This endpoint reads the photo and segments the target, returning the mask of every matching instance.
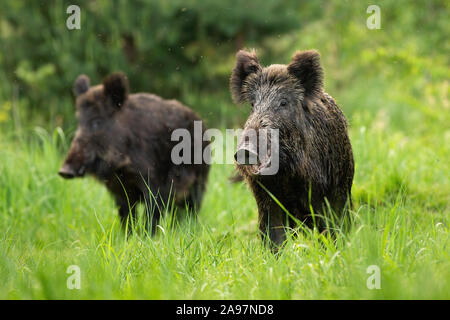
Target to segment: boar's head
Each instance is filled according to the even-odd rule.
[[[246,172],[248,176],[258,176],[276,160],[279,168],[274,174],[282,171],[293,172],[307,155],[308,149],[313,141],[314,129],[314,117],[310,112],[309,106],[311,102],[322,90],[323,74],[319,54],[315,51],[296,52],[289,65],[274,64],[267,67],[261,66],[255,53],[242,50],[236,54],[236,63],[230,81],[230,89],[234,103],[250,103],[251,111],[244,127],[243,133],[235,157],[239,169]],[[270,130],[275,130],[278,134],[277,141],[269,134]],[[278,144],[276,148],[270,148],[274,142]],[[260,148],[264,143],[268,144],[265,148]],[[258,134],[264,129],[264,135]],[[247,138],[256,136],[256,140]],[[265,141],[261,144],[262,136]],[[254,134],[249,134],[250,130]]]
[[[128,81],[125,75],[121,73],[114,73],[104,79],[103,83],[90,88],[90,79],[85,75],[81,75],[76,79],[73,90],[76,97],[76,114],[78,122],[78,127],[64,163],[58,173],[64,178],[80,177],[87,173],[92,174],[100,178],[109,174],[119,167],[124,165],[130,160],[124,153],[124,138],[123,129],[118,120],[118,115],[125,108],[128,95]]]

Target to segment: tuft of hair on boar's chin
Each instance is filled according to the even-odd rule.
[[[257,202],[259,217],[259,228],[264,239],[268,239],[275,251],[282,245],[286,238],[286,229],[296,226],[299,222],[311,227],[317,227],[322,231],[327,229],[328,222],[326,218],[317,218],[329,214],[330,209],[335,216],[344,216],[351,203],[351,190],[354,173],[354,160],[345,117],[333,98],[322,90],[324,74],[320,61],[320,54],[314,50],[296,52],[288,65],[276,64],[264,67],[260,64],[255,51],[240,50],[236,55],[236,62],[230,80],[230,90],[234,102],[238,104],[247,103],[251,105],[250,114],[244,126],[242,136],[235,155],[237,170],[243,176],[253,193]],[[275,170],[269,170],[274,163],[278,164]],[[275,138],[270,132],[278,133]],[[283,209],[277,202],[282,203]]]
[[[75,81],[73,91],[76,97],[76,112],[78,127],[66,158],[58,173],[64,178],[82,177],[86,174],[92,175],[105,185],[115,198],[122,224],[130,233],[131,229],[130,219],[135,222],[137,204],[141,202],[145,205],[147,226],[153,233],[167,204],[174,202],[179,208],[195,211],[200,208],[210,166],[205,163],[175,165],[171,158],[171,152],[175,142],[170,139],[174,129],[187,129],[193,138],[194,122],[201,120],[192,110],[175,100],[166,100],[153,94],[145,93],[130,94],[128,78],[120,71],[106,77],[100,85],[90,86],[90,79],[85,75],[80,75]],[[209,142],[204,142],[203,149]],[[203,132],[207,129],[203,127]]]

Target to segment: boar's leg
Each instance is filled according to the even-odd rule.
[[[136,222],[136,208],[137,202],[132,203],[131,202],[129,206],[127,201],[125,204],[123,201],[119,206],[119,215],[121,223],[123,229],[128,231],[128,235],[132,233],[132,229]],[[131,219],[127,218],[131,217]]]
[[[259,227],[263,240],[269,240],[272,250],[277,251],[281,247],[283,243],[286,239],[286,230],[285,228],[288,223],[286,214],[275,202],[270,199],[260,204],[259,209]]]
[[[147,230],[151,231],[151,235],[154,235],[162,213],[163,213],[165,209],[165,205],[166,205],[164,201],[168,201],[167,197],[162,194],[162,193],[158,191],[153,189],[149,190],[147,188],[142,192],[145,202],[146,218],[145,226]]]
[[[139,200],[138,195],[134,192],[129,192],[125,195],[122,191],[122,193],[115,194],[116,202],[119,207],[119,215],[122,226],[124,230],[128,229],[128,234],[131,234],[133,225],[136,223],[136,211],[137,203]]]
[[[202,164],[201,167],[197,166],[191,167],[184,167],[180,168],[176,167],[170,175],[172,177],[168,180],[172,182],[168,188],[171,190],[175,197],[175,204],[182,209],[187,209],[188,214],[197,213],[200,208],[205,187],[205,182],[207,178],[209,168]]]
[[[140,193],[138,189],[132,187],[128,184],[120,182],[119,180],[113,179],[107,183],[108,190],[113,194],[116,204],[119,209],[118,211],[120,219],[121,224],[124,230],[127,229],[130,235],[132,231],[132,224],[136,222],[136,210],[137,202],[139,201]],[[131,217],[131,219],[127,218]]]
[[[191,188],[189,194],[186,198],[186,202],[188,209],[190,213],[197,213],[200,209],[204,192],[205,187],[203,183],[196,182]]]

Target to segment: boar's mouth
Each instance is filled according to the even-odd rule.
[[[58,174],[65,179],[71,179],[77,177],[82,177],[85,175],[86,171],[86,167],[87,166],[83,165],[77,169],[76,169],[72,166],[68,164],[64,164],[59,171]]]
[[[58,172],[58,173],[62,178],[69,179],[83,177],[86,173],[91,172],[97,161],[95,154],[91,154],[87,156],[83,153],[78,151],[79,150],[75,150],[70,152],[64,163]]]
[[[265,169],[271,166],[271,153],[269,149],[262,153],[258,154],[257,148],[254,144],[247,142],[243,142],[238,148],[236,153],[235,153],[234,157],[239,167],[250,175],[255,176],[264,175]]]

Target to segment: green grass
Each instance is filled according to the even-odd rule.
[[[104,187],[91,178],[66,181],[56,175],[68,143],[60,130],[49,134],[40,128],[22,139],[6,136],[0,137],[0,299],[123,299],[373,299],[446,299],[450,299],[449,218],[449,132],[408,137],[381,120],[376,121],[355,115],[352,120],[351,136],[356,162],[356,174],[353,191],[355,205],[351,230],[333,239],[313,231],[301,233],[294,239],[290,239],[277,257],[263,246],[257,234],[257,212],[254,199],[245,184],[230,184],[227,179],[234,169],[229,165],[214,165],[210,174],[207,193],[197,219],[186,219],[173,226],[165,218],[155,238],[148,238],[141,231],[127,240],[120,228],[114,202]],[[67,267],[78,264],[81,271],[81,290],[67,289]],[[381,271],[381,289],[368,290],[366,284],[369,275],[365,272],[370,265],[378,265]]]

